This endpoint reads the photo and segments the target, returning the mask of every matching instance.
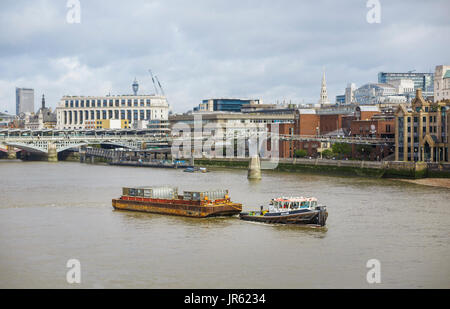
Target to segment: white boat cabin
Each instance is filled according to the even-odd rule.
[[[306,209],[313,209],[318,206],[318,202],[316,198],[312,197],[313,198],[296,197],[286,198],[277,198],[272,200],[269,207],[269,212],[276,212],[293,210]]]

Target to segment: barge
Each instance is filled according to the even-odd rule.
[[[123,188],[123,193],[120,198],[112,200],[113,209],[172,215],[199,218],[204,218],[218,216],[229,216],[238,215],[242,210],[242,204],[231,202],[228,190],[198,191],[184,191],[182,195],[178,195],[178,188],[174,187],[139,187],[135,188]]]
[[[292,198],[283,198],[273,199],[267,211],[262,205],[260,211],[244,212],[240,214],[240,219],[250,221],[272,224],[293,224],[306,225],[325,226],[328,215],[328,213],[325,206],[319,205],[316,198],[306,198],[302,197]]]

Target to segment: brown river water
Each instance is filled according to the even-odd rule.
[[[450,192],[448,188],[431,187],[397,181],[398,180],[264,172],[262,181],[248,182],[246,170],[214,169],[208,173],[185,173],[180,170],[103,166],[64,162],[57,163],[6,161],[0,162],[0,288],[435,288],[450,288]],[[272,198],[279,196],[315,196],[328,207],[329,216],[326,228],[263,225],[241,221],[237,218],[194,219],[132,212],[114,211],[110,199],[120,196],[122,186],[162,185],[176,185],[181,190],[229,189],[232,200],[244,204],[244,210],[258,209]],[[71,259],[79,259],[81,266],[81,284],[69,285],[66,280],[67,262]],[[369,269],[365,265],[370,258],[380,260],[381,284],[369,284],[365,278]]]

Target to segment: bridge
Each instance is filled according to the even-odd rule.
[[[162,136],[147,129],[137,130],[129,129],[111,130],[12,130],[0,130],[0,151],[8,152],[10,155],[18,149],[33,153],[37,153],[47,155],[50,161],[56,161],[58,153],[72,149],[78,149],[81,147],[91,145],[107,145],[112,148],[121,148],[133,150],[138,150],[145,149],[150,146],[157,147],[166,147],[172,145],[173,142],[182,143],[189,140],[192,144],[199,140],[203,142],[207,140],[216,142],[225,140],[259,138],[264,137],[268,139],[277,139],[281,141],[298,141],[309,142],[342,143],[362,145],[393,145],[395,140],[387,138],[358,137],[350,136],[326,135],[286,135],[267,132],[252,132],[248,134],[242,133],[230,136],[213,136],[203,135],[199,137],[190,135],[181,137],[171,136]]]
[[[28,152],[46,155],[49,157],[49,161],[53,161],[57,160],[57,154],[70,149],[77,149],[84,146],[93,145],[107,145],[114,148],[137,149],[141,149],[148,146],[167,146],[169,139],[149,133],[149,130],[47,130],[0,130],[0,150],[4,152],[8,152],[9,155],[17,149],[24,150]]]

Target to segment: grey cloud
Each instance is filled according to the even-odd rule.
[[[375,80],[379,70],[398,71],[412,70],[428,71],[438,64],[450,63],[448,55],[450,26],[446,14],[450,7],[448,1],[382,1],[382,24],[367,24],[366,19],[367,9],[365,0],[341,1],[150,1],[143,0],[119,1],[81,0],[82,22],[76,25],[66,24],[66,1],[39,0],[35,1],[18,1],[2,0],[0,7],[0,98],[0,109],[14,110],[14,86],[35,87],[37,95],[46,92],[50,105],[54,106],[63,94],[84,94],[129,93],[132,79],[136,76],[141,83],[141,91],[152,92],[152,86],[147,71],[151,67],[159,76],[176,112],[190,109],[204,98],[214,96],[262,97],[265,102],[284,100],[314,102],[318,100],[322,67],[326,67],[330,98],[343,92],[348,81],[360,84]],[[66,64],[78,63],[75,70]]]

